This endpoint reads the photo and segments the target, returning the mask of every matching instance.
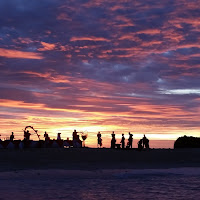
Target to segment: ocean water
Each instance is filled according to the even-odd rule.
[[[179,199],[196,200],[200,199],[200,168],[175,168],[173,169],[165,169],[123,170],[108,170],[86,171],[51,170],[30,170],[6,172],[0,172],[0,189],[1,191],[0,200],[14,199],[41,200],[72,199],[77,200],[82,199],[93,200],[100,199],[98,200],[140,199],[156,199],[161,200],[170,199],[177,200]]]

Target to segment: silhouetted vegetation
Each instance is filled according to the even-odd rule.
[[[174,148],[200,148],[200,138],[196,137],[191,137],[193,136],[187,137],[189,136],[182,136],[184,137],[180,137],[175,141],[174,146]]]

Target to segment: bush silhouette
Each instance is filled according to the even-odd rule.
[[[200,138],[196,137],[188,136],[182,136],[184,137],[180,137],[175,141],[174,146],[174,148],[200,148]]]

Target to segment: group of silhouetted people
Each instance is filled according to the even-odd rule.
[[[122,137],[120,142],[122,146],[121,147],[122,149],[127,148],[133,148],[133,133],[132,135],[129,131],[129,136],[127,144],[127,146],[125,146],[125,137],[123,133],[122,136]]]
[[[121,146],[122,149],[127,148],[131,148],[133,147],[132,143],[133,145],[133,133],[132,135],[129,131],[129,136],[127,144],[127,146],[125,146],[125,139],[124,134],[122,134],[122,138],[120,143],[121,143]],[[116,146],[120,146],[120,144],[117,144],[116,145],[116,140],[114,130],[111,135],[112,139],[111,137],[111,147],[113,150]],[[101,148],[102,144],[102,141],[101,134],[102,133],[98,132],[97,137],[97,146]]]
[[[26,132],[24,129],[24,141],[29,141],[30,139],[30,135],[31,135],[28,129]]]
[[[142,150],[144,148],[149,149],[149,141],[146,137],[145,134],[143,138],[139,140],[138,145],[138,150]]]
[[[28,141],[30,140],[31,132],[30,134],[29,130],[25,131],[27,130],[24,130],[24,141]],[[76,134],[79,133],[75,131],[77,130],[74,130],[73,135],[73,139],[75,140],[79,140],[79,136]],[[47,132],[45,130],[44,137],[46,142],[50,141],[50,138]],[[10,136],[10,141],[13,141],[14,139],[14,132],[12,132]],[[58,133],[57,136],[57,140],[61,140],[61,133]]]
[[[132,135],[129,131],[129,136],[127,144],[127,146],[125,142],[125,137],[123,133],[122,136],[120,143],[122,144],[116,144],[116,140],[114,130],[111,135],[111,148],[113,149],[117,147],[118,148],[120,148],[120,145],[122,149],[129,149],[133,148],[133,133]],[[144,148],[148,149],[149,147],[149,141],[146,137],[144,134],[144,136],[140,141],[139,139],[138,145],[138,149],[141,150]],[[102,133],[98,132],[97,137],[97,146],[101,148],[102,144],[102,141],[101,134]]]
[[[128,141],[126,146],[125,139],[125,137],[123,133],[122,136],[120,143],[121,143],[121,148],[124,149],[133,148],[133,133],[132,135],[129,131],[129,136]],[[143,148],[149,149],[149,141],[144,134],[144,137],[138,141],[138,150],[140,150],[145,149]],[[114,130],[111,135],[112,136],[111,141],[111,148],[113,149],[117,147],[120,148],[120,144],[116,144],[116,140]],[[76,147],[76,143],[80,141],[78,133],[75,129],[72,135],[73,137],[73,146]],[[24,142],[27,143],[30,139],[30,134],[29,130],[25,131],[24,129]],[[102,141],[101,134],[102,133],[98,132],[97,137],[97,146],[101,148],[102,146]],[[45,141],[45,145],[47,148],[50,141],[50,138],[47,132],[45,131],[44,135]],[[14,134],[12,131],[12,134],[10,136],[10,141],[13,141],[14,139]],[[57,138],[58,141],[61,140],[61,133],[58,133]],[[66,139],[69,140],[69,139],[70,138]]]

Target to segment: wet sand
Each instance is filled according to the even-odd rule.
[[[1,172],[6,171],[24,170],[31,169],[37,170],[42,169],[53,169],[76,170],[88,170],[111,169],[161,169],[183,167],[200,167],[200,149],[153,149],[146,151],[140,152],[134,149],[133,150],[101,149],[97,149],[87,148],[75,149],[72,148],[68,149],[32,149],[18,150],[0,149],[0,158],[1,162],[0,169]]]

